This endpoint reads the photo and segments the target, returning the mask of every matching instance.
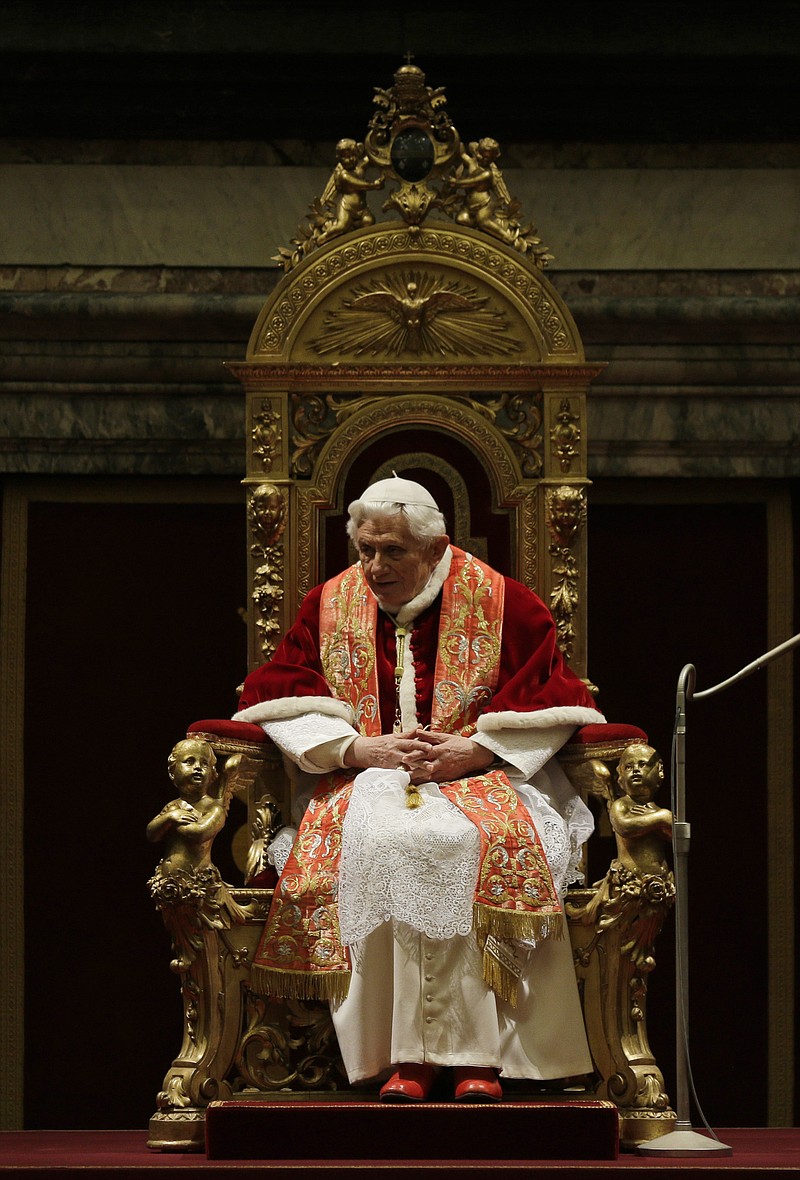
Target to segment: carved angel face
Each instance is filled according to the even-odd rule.
[[[622,789],[630,798],[638,802],[650,802],[664,779],[663,763],[653,748],[643,744],[634,744],[627,748],[619,763],[618,770],[619,783]]]
[[[215,756],[212,749],[206,742],[187,739],[177,744],[170,755],[169,764],[169,774],[182,797],[198,798],[215,778]]]
[[[385,610],[393,614],[420,593],[427,583],[434,569],[442,557],[449,541],[446,536],[423,542],[415,539],[401,514],[387,516],[379,516],[363,521],[356,533],[356,548],[367,583]]]

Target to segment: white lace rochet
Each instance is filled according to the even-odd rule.
[[[480,837],[473,823],[431,783],[418,787],[425,803],[414,811],[407,807],[405,789],[410,777],[403,771],[370,769],[357,776],[343,826],[339,884],[339,916],[342,941],[352,947],[382,923],[394,919],[440,941],[472,930],[472,906],[480,859]],[[536,788],[527,783],[518,793],[531,814],[540,837],[559,893],[575,876],[576,850],[564,820]]]

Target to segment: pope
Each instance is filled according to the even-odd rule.
[[[253,986],[268,994],[328,999],[348,1078],[356,1084],[379,1079],[383,1101],[424,1101],[440,1071],[451,1068],[456,1101],[499,1101],[502,1078],[552,1079],[589,1073],[591,1066],[561,904],[566,886],[580,879],[581,846],[592,830],[592,817],[553,757],[578,726],[604,721],[587,689],[560,656],[553,617],[533,591],[449,543],[445,521],[430,493],[419,484],[396,476],[373,483],[349,508],[348,529],[357,563],[310,592],[272,660],[246,678],[236,719],[260,723],[282,752],[294,783],[296,830],[281,832],[280,878],[252,970]]]

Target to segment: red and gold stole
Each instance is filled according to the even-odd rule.
[[[302,821],[296,841],[277,886],[266,927],[254,959],[252,981],[256,991],[305,998],[334,999],[346,996],[350,974],[349,957],[339,938],[337,888],[342,825],[352,789],[353,773],[345,771],[323,777]],[[502,769],[439,785],[444,795],[475,824],[481,840],[481,859],[473,906],[474,926],[484,953],[484,977],[497,993],[514,1002],[516,990],[512,956],[502,953],[502,943],[512,939],[562,937],[561,907],[541,842],[529,816]],[[455,548],[449,575],[444,583],[432,704],[432,729],[469,736],[475,729],[480,710],[490,701],[498,681],[505,581],[493,569]],[[320,642],[323,667],[333,695],[351,706],[358,730],[367,737],[381,734],[375,648],[377,605],[357,565],[326,583],[321,603]]]

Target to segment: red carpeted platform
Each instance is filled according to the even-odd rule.
[[[467,1105],[456,1103],[385,1104],[378,1102],[285,1102],[273,1100],[216,1102],[209,1104],[206,1116],[206,1146],[208,1159],[246,1159],[272,1154],[279,1143],[284,1157],[330,1159],[430,1161],[457,1160],[616,1159],[619,1147],[619,1115],[612,1103],[586,1100],[565,1102],[506,1102],[484,1105]]]
[[[624,1169],[628,1180],[641,1180],[657,1171],[659,1180],[690,1180],[691,1173],[706,1180],[711,1172],[725,1172],[718,1180],[773,1180],[776,1172],[796,1173],[800,1171],[800,1129],[746,1129],[718,1130],[719,1137],[733,1148],[732,1156],[685,1159],[653,1159],[623,1152],[616,1160],[577,1161],[570,1157],[559,1160],[405,1161],[398,1143],[398,1157],[392,1161],[284,1159],[278,1158],[235,1161],[214,1161],[197,1154],[161,1154],[147,1150],[147,1131],[45,1131],[0,1133],[0,1177],[22,1180],[44,1180],[45,1176],[79,1180],[174,1180],[180,1171],[248,1178],[256,1173],[274,1180],[296,1180],[310,1174],[323,1176],[328,1180],[352,1180],[353,1172],[384,1178],[403,1176],[415,1180],[436,1176],[436,1180],[454,1180],[462,1176],[474,1180],[496,1180],[500,1177],[552,1176],[552,1180],[600,1180],[600,1173]]]

